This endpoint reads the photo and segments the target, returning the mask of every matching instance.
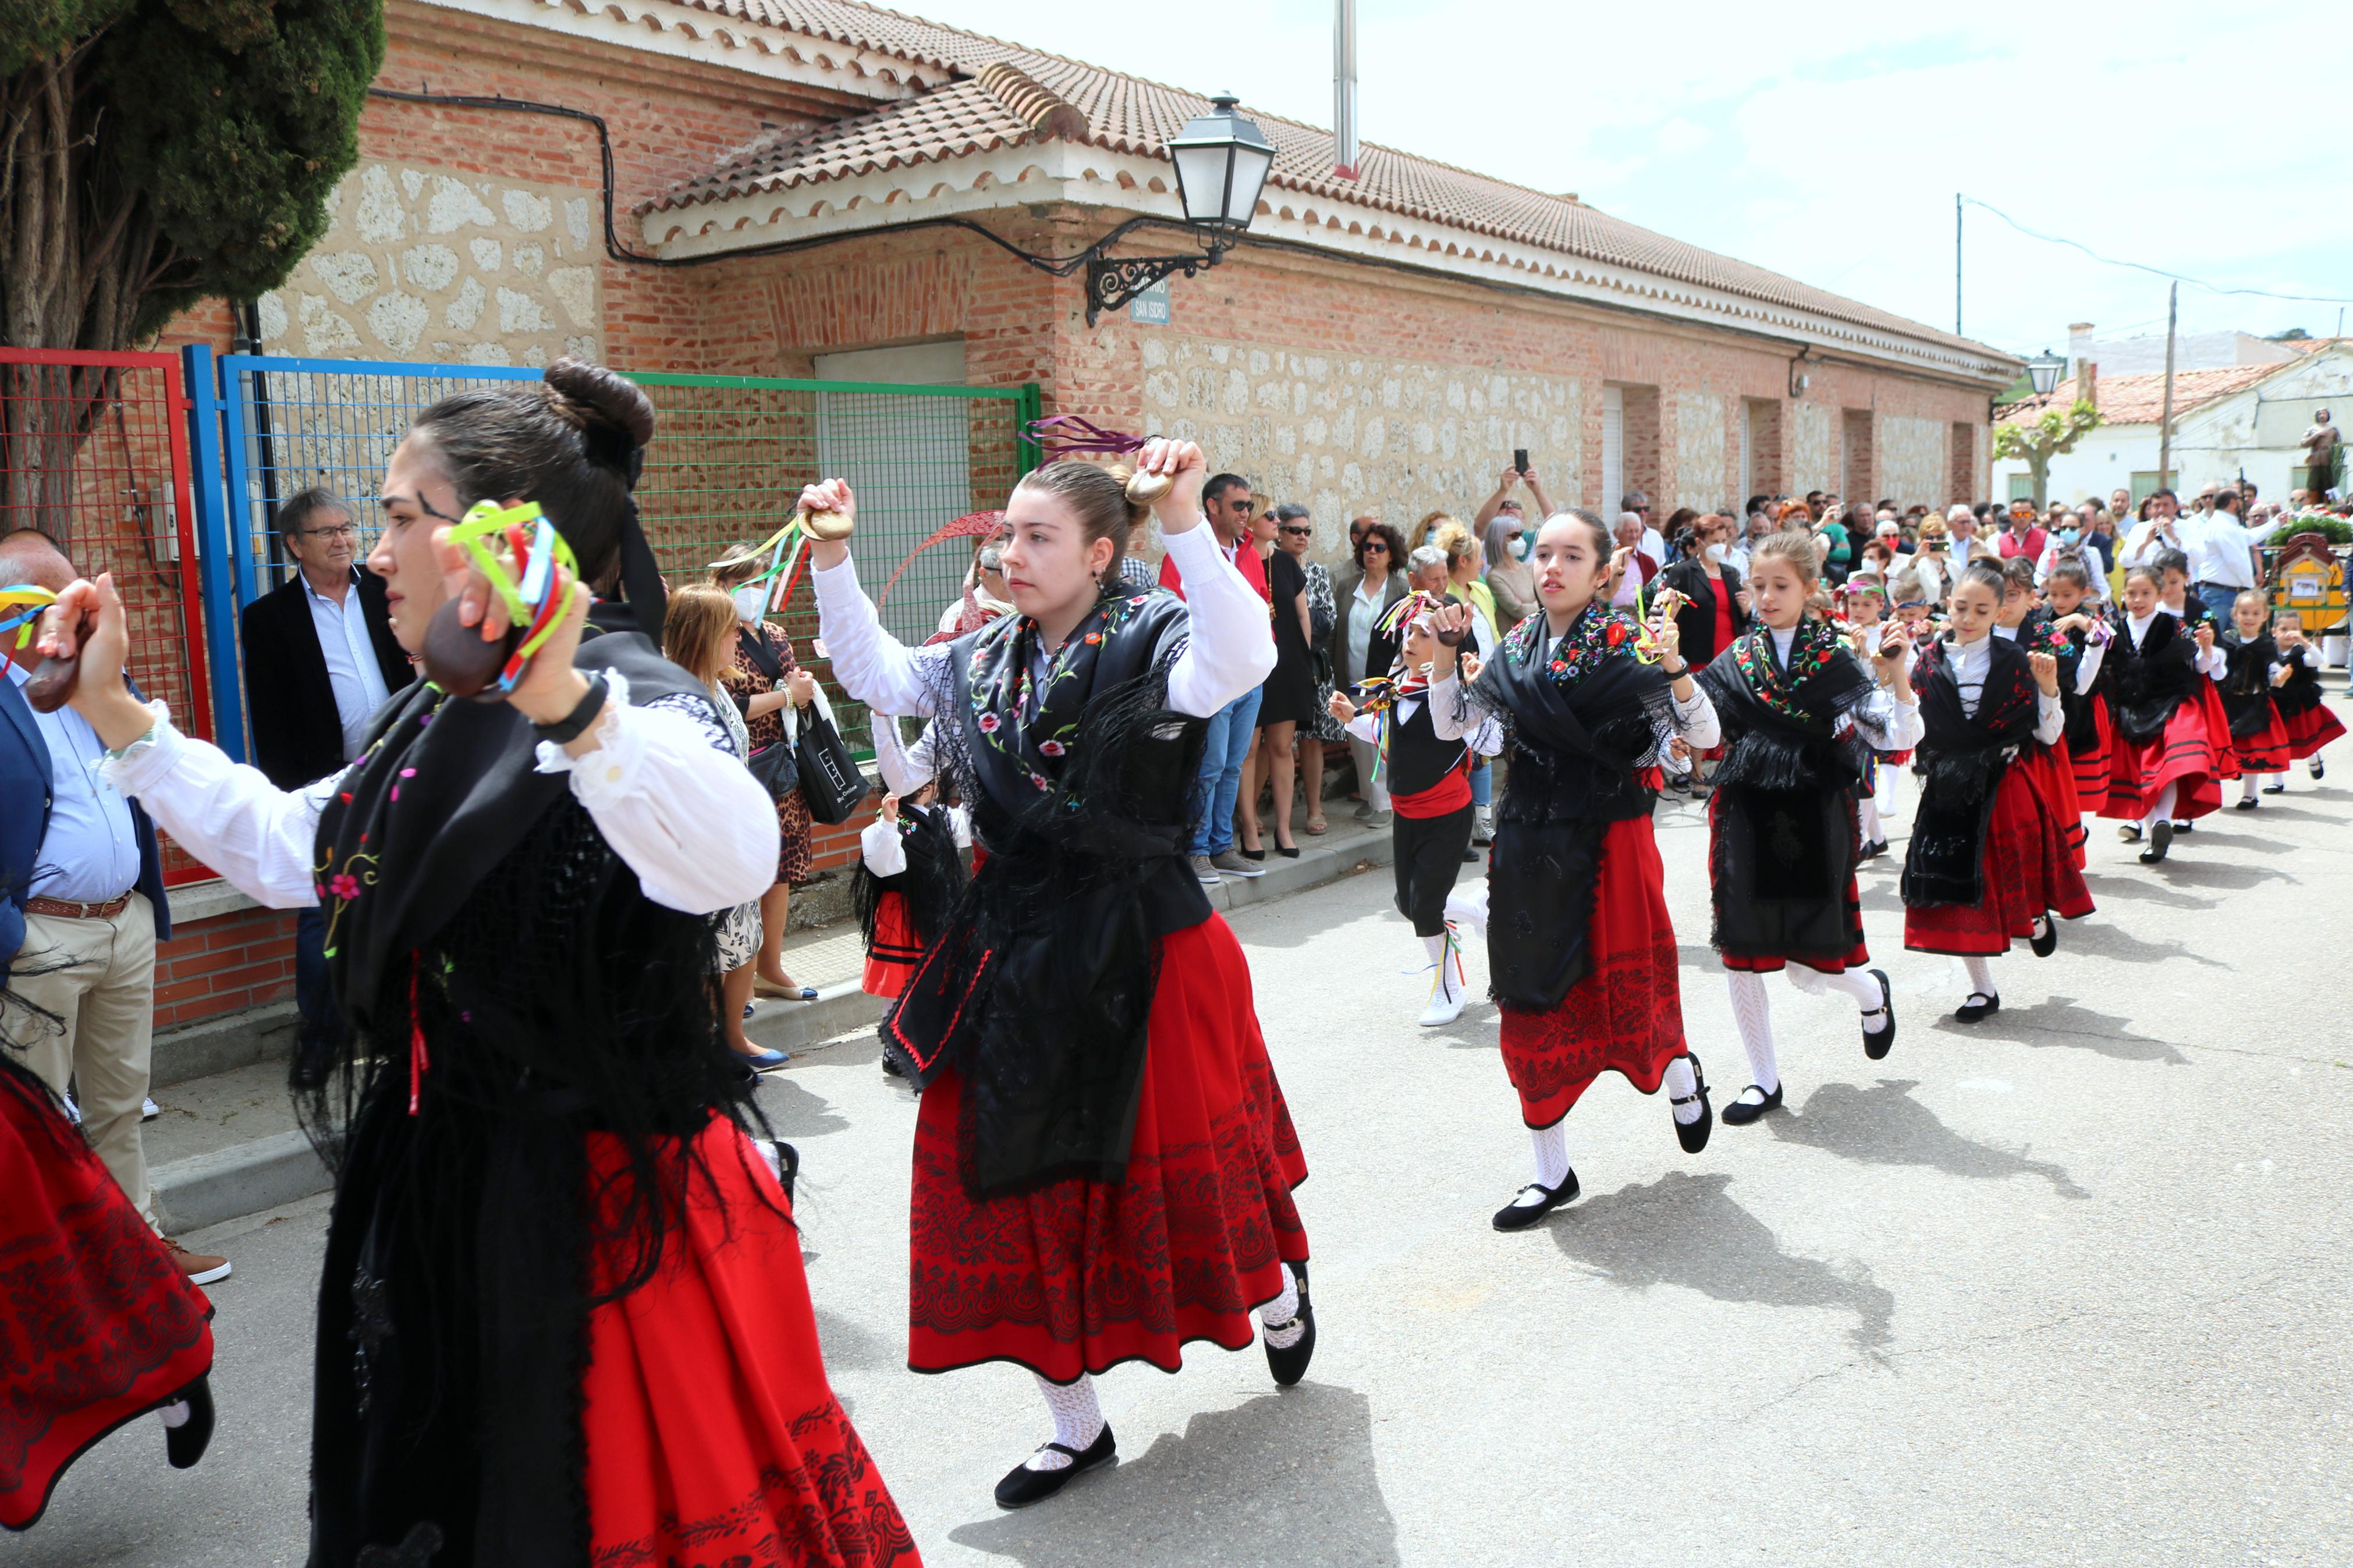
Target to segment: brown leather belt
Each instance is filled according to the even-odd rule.
[[[22,906],[27,913],[60,918],[95,920],[111,919],[127,908],[131,894],[127,893],[104,902],[80,902],[41,897],[27,898]]]

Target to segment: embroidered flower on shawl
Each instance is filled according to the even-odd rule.
[[[1657,663],[1662,652],[1647,627],[1620,609],[1590,604],[1552,651],[1545,668],[1556,682],[1569,683],[1589,673],[1605,659],[1629,655],[1644,663]],[[1529,664],[1543,653],[1539,642],[1549,627],[1542,612],[1526,617],[1504,641],[1504,656],[1515,663]]]
[[[362,888],[358,878],[349,872],[337,874],[332,879],[328,889],[334,897],[346,901],[355,900],[361,895]]]
[[[1104,599],[1058,648],[1041,681],[1033,682],[1027,659],[1015,660],[1013,668],[992,673],[993,637],[976,641],[968,663],[970,696],[976,727],[992,749],[1008,759],[1041,792],[1052,790],[1055,782],[1030,762],[1025,751],[1050,763],[1065,757],[1074,727],[1067,725],[1040,738],[1025,732],[1034,710],[1043,710],[1059,683],[1084,675],[1074,664],[1077,651],[1099,647],[1151,600],[1149,595]],[[1003,616],[1004,629],[995,635],[1025,643],[1038,633],[1033,617]]]
[[[1771,650],[1771,631],[1761,625],[1738,637],[1733,645],[1736,668],[1761,702],[1774,711],[1800,721],[1808,716],[1797,695],[1798,688],[1831,667],[1842,648],[1836,628],[1825,622],[1809,618],[1800,622],[1792,636],[1787,668],[1778,666]]]
[[[1066,749],[1060,742],[1050,739],[1039,742],[1038,749],[1042,755],[1051,758],[1059,758],[1066,754]]]
[[[984,712],[977,718],[977,726],[984,734],[994,734],[999,730],[1001,722],[999,716],[992,712]]]

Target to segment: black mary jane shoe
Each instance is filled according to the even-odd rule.
[[[1701,1063],[1695,1053],[1687,1051],[1685,1055],[1691,1065],[1695,1083],[1694,1092],[1689,1096],[1671,1097],[1671,1107],[1696,1101],[1701,1107],[1700,1116],[1689,1124],[1676,1120],[1674,1126],[1681,1148],[1688,1154],[1698,1154],[1705,1149],[1712,1132],[1715,1118]]]
[[[1081,1475],[1116,1460],[1116,1443],[1107,1422],[1094,1441],[1082,1452],[1053,1441],[1040,1446],[1040,1452],[1050,1448],[1071,1458],[1072,1463],[1060,1468],[1042,1470],[1030,1468],[1026,1463],[1010,1470],[995,1488],[995,1500],[999,1507],[1009,1510],[1025,1508],[1050,1498]]]
[[[1572,1168],[1558,1187],[1547,1188],[1538,1183],[1531,1183],[1522,1188],[1519,1196],[1523,1197],[1531,1193],[1541,1194],[1541,1202],[1522,1203],[1517,1200],[1496,1213],[1493,1220],[1493,1227],[1500,1231],[1515,1231],[1534,1226],[1556,1208],[1575,1200],[1579,1194],[1579,1183]]]
[[[2284,783],[2274,783],[2261,786],[2261,793],[2268,795],[2283,795],[2286,793]],[[2314,777],[2318,778],[2318,774],[2315,773]]]
[[[1883,996],[1881,1010],[1884,1017],[1883,1025],[1876,1030],[1865,1027],[1862,1032],[1862,1043],[1867,1058],[1874,1060],[1883,1059],[1891,1050],[1896,1036],[1896,1019],[1892,998],[1892,984],[1883,970],[1873,969],[1869,972],[1880,985]]]
[[[2242,796],[2234,805],[2234,809],[2244,811],[2256,809],[2260,802],[2253,796]]]
[[[2029,938],[2030,950],[2039,958],[2047,958],[2055,952],[2058,943],[2058,931],[2054,917],[2046,911],[2042,918],[2042,931],[2039,934],[2031,934]]]
[[[2169,822],[2158,821],[2150,831],[2148,846],[2141,851],[2138,859],[2145,864],[2156,864],[2166,858],[2175,830]]]
[[[186,1404],[189,1411],[187,1420],[165,1429],[166,1456],[172,1468],[183,1469],[193,1468],[201,1459],[214,1433],[216,1415],[207,1375],[200,1376],[179,1391],[167,1405]]]
[[[1263,1345],[1271,1374],[1278,1387],[1293,1387],[1303,1378],[1315,1347],[1317,1333],[1310,1299],[1306,1264],[1291,1264],[1299,1300],[1298,1314],[1293,1321],[1305,1326],[1301,1338],[1288,1348],[1278,1348],[1269,1342]]]
[[[2316,782],[2325,776],[2325,763],[2316,757],[2310,760],[2308,765],[2309,776]]]
[[[1973,991],[1953,1016],[1956,1021],[1964,1024],[1974,1024],[2000,1011],[2000,1002],[1998,994],[1991,994]]]
[[[1767,1112],[1781,1108],[1785,1085],[1778,1085],[1769,1094],[1753,1082],[1722,1112],[1722,1120],[1728,1125],[1746,1125],[1758,1120]],[[1752,1100],[1749,1097],[1752,1093],[1761,1098]]]
[[[2191,833],[2194,829],[2194,821],[2184,820],[2172,824],[2172,830],[2177,835],[2186,835]]]

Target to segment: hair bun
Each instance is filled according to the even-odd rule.
[[[543,381],[559,413],[586,430],[596,425],[626,440],[629,451],[644,447],[651,439],[658,420],[655,407],[641,387],[609,368],[565,355],[546,366]]]

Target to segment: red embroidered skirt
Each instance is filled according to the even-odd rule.
[[[2215,757],[2215,770],[2218,780],[2232,780],[2240,777],[2242,772],[2231,742],[2229,717],[2221,703],[2219,688],[2210,679],[2198,682],[2198,704],[2211,736]]]
[[[1616,1069],[1645,1095],[1657,1091],[1668,1064],[1685,1051],[1674,936],[1663,895],[1663,870],[1649,816],[1611,824],[1605,836],[1588,935],[1591,966],[1556,1007],[1540,1014],[1506,1010],[1501,1014],[1501,1052],[1527,1127],[1542,1129],[1561,1121],[1602,1070]]]
[[[2274,709],[2269,722],[2262,731],[2246,738],[2232,737],[2229,744],[2240,773],[2268,773],[2284,772],[2292,759],[2292,742],[2281,717]]]
[[[590,1311],[583,1418],[592,1558],[598,1568],[678,1563],[914,1565],[920,1561],[908,1526],[827,1380],[798,1243],[781,1190],[756,1152],[733,1124],[715,1119],[697,1142],[714,1181],[692,1180],[683,1222],[654,1279],[637,1291]],[[626,1168],[613,1139],[590,1133],[587,1152],[593,1175],[607,1178]]]
[[[899,996],[923,953],[906,918],[904,895],[895,890],[884,891],[876,904],[875,938],[866,955],[861,987],[868,994],[887,999]]]
[[[2138,820],[2153,810],[2166,784],[2179,784],[2174,816],[2187,821],[2214,811],[2221,804],[2215,738],[2218,731],[2211,725],[2204,703],[2187,700],[2178,705],[2162,733],[2148,742],[2137,742],[2119,731],[2115,734],[2112,752],[2114,761],[2107,795],[2098,812],[2103,817]],[[2227,742],[2226,722],[2218,732]]]
[[[5,1394],[0,1394],[0,1527],[24,1531],[39,1520],[58,1476],[79,1456],[112,1430],[164,1403],[211,1369],[210,1305],[133,1209],[110,1173],[27,1072],[0,1068],[0,1369],[5,1369]],[[157,1426],[148,1438],[155,1465],[165,1464],[163,1430]]]
[[[1978,905],[1906,906],[1905,945],[1908,950],[1980,957],[2005,952],[2012,940],[2030,937],[2034,921],[2049,911],[2072,920],[2092,913],[2094,907],[2082,874],[2082,848],[2070,847],[2067,827],[2081,821],[2063,817],[2065,773],[2051,750],[2031,746],[2006,770],[1998,787],[1983,847],[1982,896]]]
[[[1255,1016],[1250,969],[1231,929],[1215,913],[1205,922],[1166,936],[1148,1027],[1146,1063],[1125,1177],[1117,1186],[1076,1178],[976,1202],[959,1174],[960,1076],[951,1068],[924,1089],[915,1132],[912,1188],[910,1368],[932,1373],[993,1361],[1012,1361],[1058,1384],[1136,1359],[1175,1373],[1185,1344],[1205,1340],[1232,1351],[1253,1342],[1250,1311],[1282,1294],[1281,1262],[1305,1263],[1308,1243],[1291,1194],[1308,1172]]]
[[[2302,713],[2284,716],[2282,721],[2290,742],[2290,755],[2293,760],[2304,760],[2313,755],[2331,742],[2346,733],[2346,728],[2324,700]]]
[[[2072,740],[2063,742],[2069,752],[2069,771],[2080,811],[2105,816],[2115,766],[2113,752],[2117,742],[2105,694],[2096,690],[2084,700],[2089,703],[2094,734],[2090,745],[2079,751]]]

